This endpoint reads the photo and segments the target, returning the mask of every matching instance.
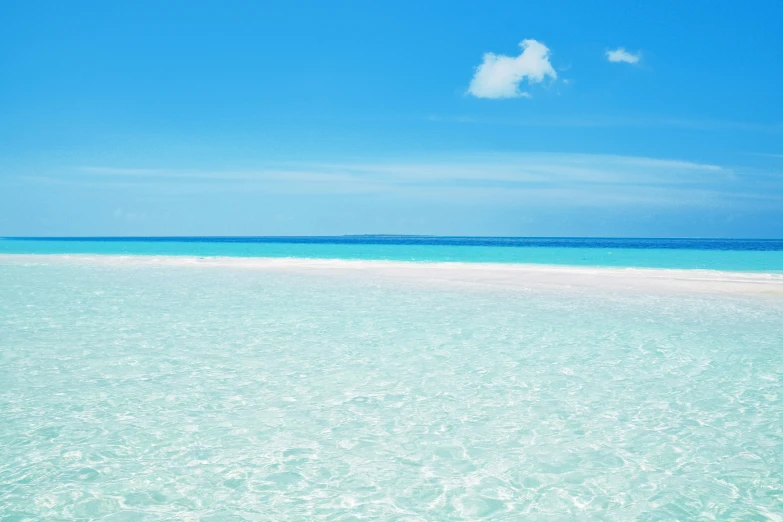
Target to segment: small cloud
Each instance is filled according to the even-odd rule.
[[[543,82],[547,76],[556,79],[557,75],[549,60],[550,51],[544,44],[532,39],[526,39],[519,44],[522,49],[521,54],[515,57],[494,54],[490,52],[484,55],[482,64],[478,66],[467,92],[475,97],[495,99],[504,98],[530,97],[530,94],[519,89],[521,82],[526,81],[530,84]]]
[[[641,53],[633,53],[626,51],[624,47],[620,47],[614,50],[610,50],[606,51],[606,56],[609,61],[615,63],[624,63],[635,64],[639,62],[641,58]]]

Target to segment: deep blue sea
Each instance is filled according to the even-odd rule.
[[[430,262],[474,262],[550,264],[580,266],[668,268],[783,272],[783,240],[715,239],[575,238],[465,237],[396,236],[277,237],[105,237],[83,238],[0,238],[0,253],[28,253],[215,256],[379,260]]]

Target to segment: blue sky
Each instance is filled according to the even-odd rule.
[[[5,1],[0,4],[0,235],[213,235],[366,234],[783,237],[783,64],[783,3],[777,1],[545,2],[106,2]]]

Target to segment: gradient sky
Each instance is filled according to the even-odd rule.
[[[0,3],[0,235],[290,235],[385,234],[724,237],[783,237],[783,1],[535,2],[198,2],[104,2],[7,0]]]

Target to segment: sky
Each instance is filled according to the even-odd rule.
[[[229,2],[109,2],[6,0],[0,2],[0,236],[434,234],[439,235],[783,238],[783,1],[527,1]]]

